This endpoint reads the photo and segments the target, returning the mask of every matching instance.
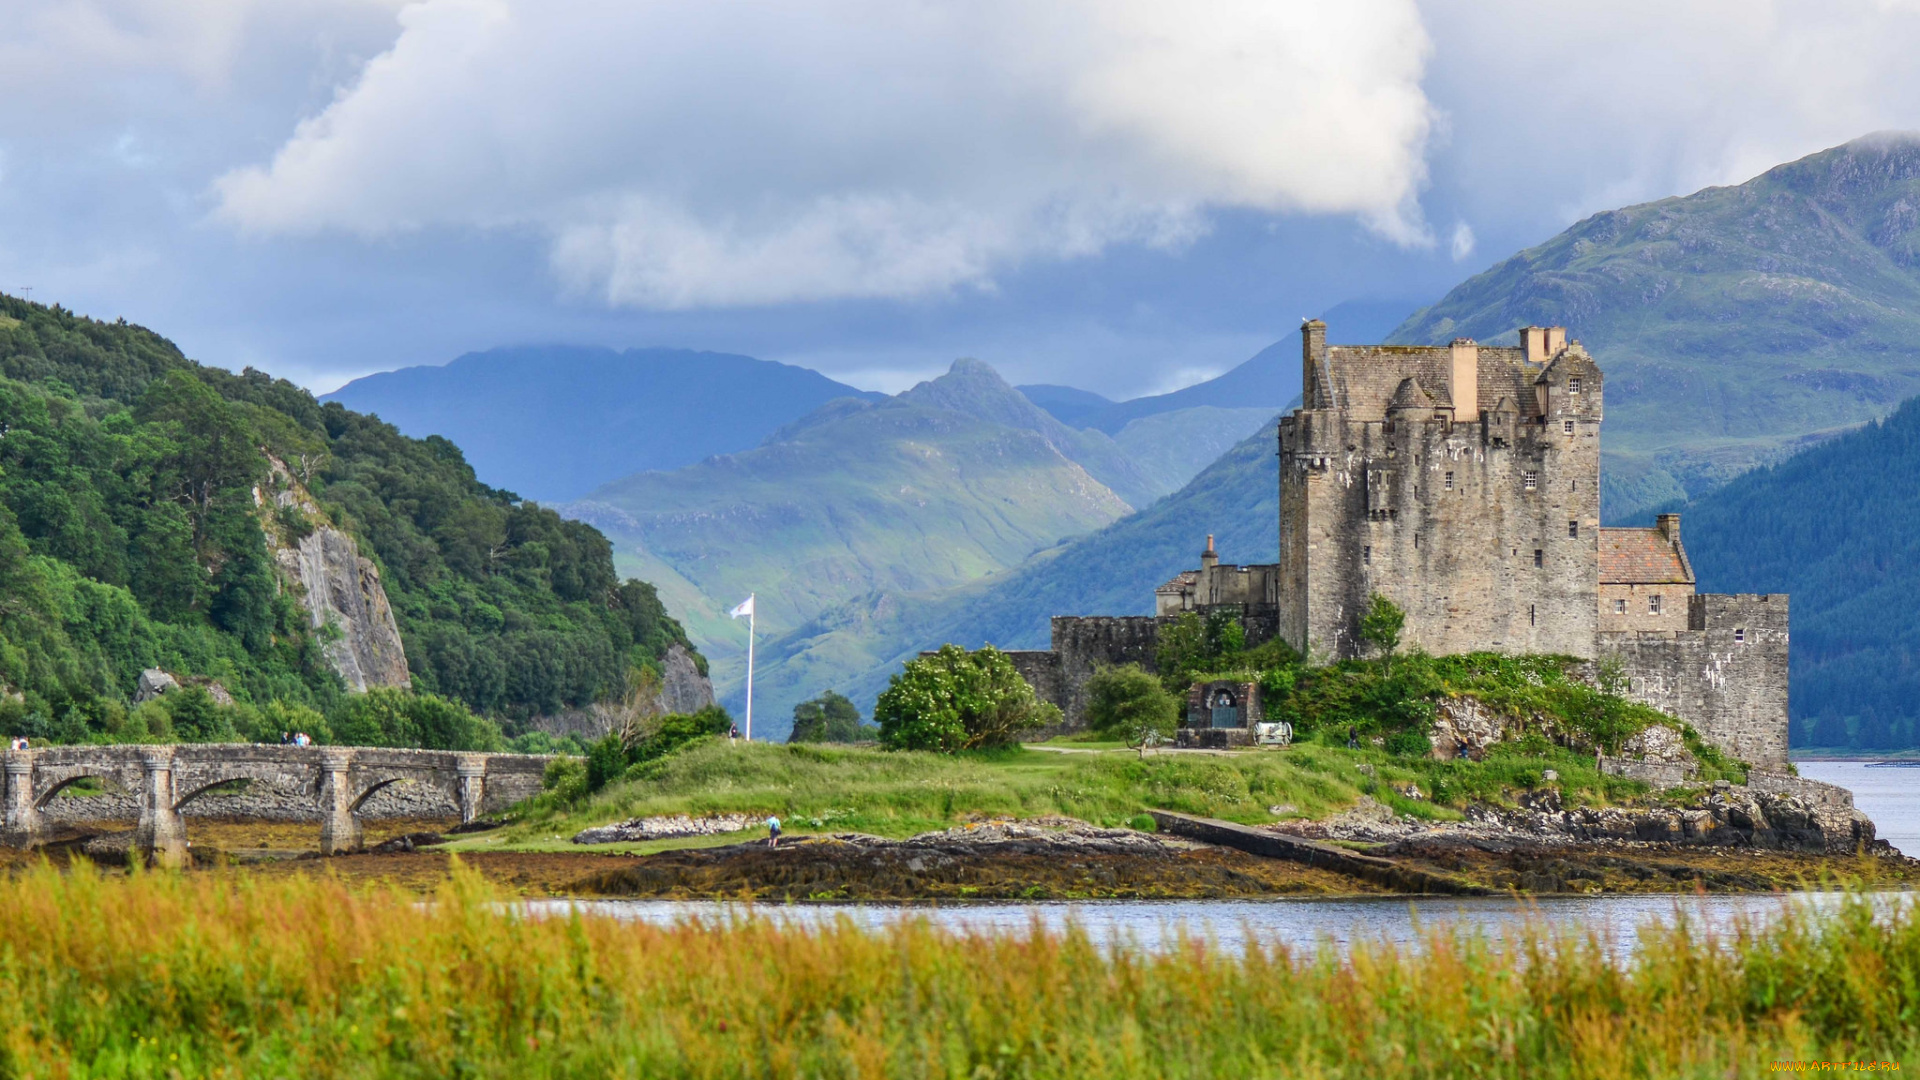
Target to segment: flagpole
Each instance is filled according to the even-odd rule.
[[[754,605],[754,595],[750,593],[749,606],[749,647],[746,700],[746,739],[752,741],[753,719],[752,703],[753,693],[755,620],[757,605]]]

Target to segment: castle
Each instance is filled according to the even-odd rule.
[[[1316,662],[1361,655],[1357,621],[1373,593],[1384,595],[1407,613],[1401,644],[1438,654],[1484,651],[1548,654],[1617,661],[1629,696],[1683,719],[1720,748],[1759,767],[1782,769],[1787,763],[1788,604],[1785,594],[1699,595],[1676,515],[1661,514],[1653,528],[1602,528],[1599,519],[1604,377],[1596,362],[1560,328],[1523,327],[1519,347],[1487,347],[1463,338],[1447,346],[1328,346],[1325,323],[1313,319],[1302,327],[1302,404],[1279,423],[1279,563],[1243,566],[1220,563],[1210,536],[1199,566],[1156,589],[1154,617],[1054,617],[1051,650],[1013,653],[1014,661],[1042,697],[1062,707],[1069,728],[1084,722],[1084,681],[1098,665],[1137,662],[1152,671],[1160,627],[1183,613],[1229,612],[1240,621],[1250,646],[1277,636]]]

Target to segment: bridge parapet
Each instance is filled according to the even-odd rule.
[[[45,805],[64,787],[90,777],[138,796],[140,811],[134,846],[154,861],[177,863],[185,860],[188,846],[181,809],[210,790],[237,780],[255,781],[311,799],[321,818],[321,849],[329,854],[362,848],[358,810],[375,793],[395,783],[411,781],[441,792],[466,822],[538,793],[549,756],[363,747],[304,747],[250,744],[173,744],[159,745],[61,746],[5,752],[5,820],[0,839],[13,846],[29,847],[46,839]]]

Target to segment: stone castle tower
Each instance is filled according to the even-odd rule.
[[[1070,727],[1084,721],[1083,683],[1098,665],[1137,662],[1152,670],[1160,625],[1186,612],[1232,612],[1251,644],[1278,636],[1309,658],[1332,661],[1362,654],[1357,623],[1372,594],[1386,595],[1407,613],[1402,643],[1437,655],[1481,651],[1550,654],[1619,662],[1629,695],[1688,721],[1716,745],[1758,766],[1784,767],[1787,747],[1787,598],[1783,595],[1697,595],[1677,515],[1662,515],[1654,528],[1601,528],[1599,505],[1604,376],[1596,362],[1560,328],[1523,327],[1519,347],[1485,347],[1463,338],[1447,346],[1328,346],[1325,324],[1313,319],[1302,327],[1302,404],[1279,423],[1280,480],[1277,565],[1221,565],[1210,536],[1199,569],[1182,572],[1156,590],[1154,617],[1054,617],[1052,651],[1012,654],[1040,695],[1063,707]]]

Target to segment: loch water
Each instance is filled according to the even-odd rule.
[[[1875,821],[1877,835],[1908,856],[1920,858],[1920,762],[1904,765],[1882,765],[1860,761],[1832,761],[1828,762],[1799,762],[1796,767],[1803,777],[1843,786],[1854,793],[1856,807]]]
[[[1809,893],[1790,895],[1616,895],[1532,898],[1368,897],[1193,901],[980,902],[944,905],[745,904],[707,901],[611,900],[528,901],[521,910],[536,916],[563,915],[571,911],[662,925],[692,920],[715,923],[763,918],[799,928],[826,926],[843,919],[871,930],[922,917],[955,930],[1022,934],[1035,926],[1057,933],[1075,926],[1098,945],[1160,950],[1197,937],[1237,951],[1250,942],[1308,950],[1326,946],[1342,952],[1357,943],[1413,944],[1434,928],[1492,937],[1528,927],[1602,935],[1620,960],[1630,957],[1644,929],[1670,926],[1680,919],[1695,932],[1726,932],[1741,920],[1773,920],[1795,905],[1829,907],[1841,901],[1839,894]],[[1857,806],[1875,820],[1879,835],[1910,856],[1920,857],[1920,768],[1874,767],[1866,762],[1802,762],[1800,774],[1853,790]],[[1913,893],[1882,893],[1875,902],[1887,906],[1913,902]]]
[[[537,917],[579,913],[665,925],[693,921],[717,925],[744,920],[764,920],[799,929],[829,926],[843,919],[872,931],[917,918],[957,931],[1023,934],[1036,927],[1058,934],[1074,926],[1097,945],[1159,951],[1185,940],[1207,940],[1228,951],[1239,951],[1251,942],[1309,951],[1326,946],[1342,953],[1357,943],[1414,944],[1435,928],[1498,939],[1503,933],[1530,928],[1599,935],[1621,961],[1632,955],[1643,929],[1669,926],[1682,919],[1690,931],[1724,933],[1741,920],[1771,921],[1795,905],[1827,908],[1841,902],[1839,893],[1807,893],[1790,895],[1613,895],[1519,899],[1508,897],[1366,897],[1191,901],[978,902],[947,905],[841,904],[744,904],[732,902],[637,900],[547,900],[526,902],[520,910]],[[1886,907],[1912,902],[1910,893],[1882,893],[1874,901]]]

